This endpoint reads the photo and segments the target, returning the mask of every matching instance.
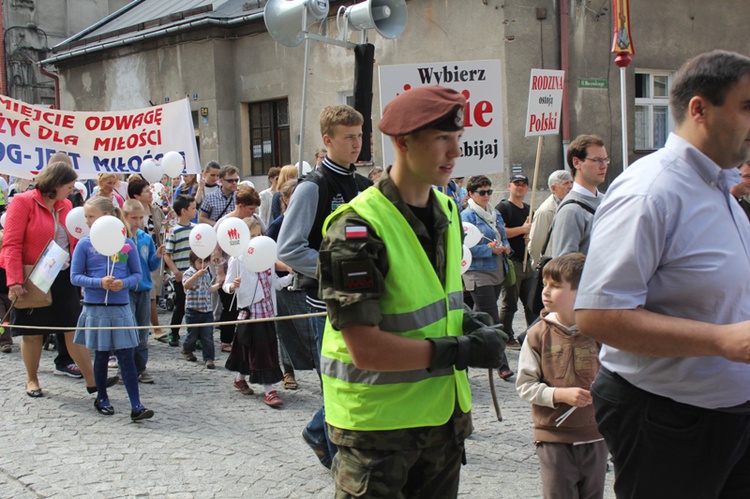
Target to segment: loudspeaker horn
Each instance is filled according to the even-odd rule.
[[[329,0],[269,0],[264,9],[264,22],[268,31],[275,41],[287,47],[296,47],[304,41],[304,31],[311,25],[327,17],[329,10]],[[306,14],[306,21],[303,27]]]
[[[402,34],[405,28],[407,20],[407,10],[405,0],[365,0],[367,1],[348,7],[345,12],[345,16],[348,20],[350,28],[354,30],[359,30],[376,29],[380,35],[386,38],[397,38]]]

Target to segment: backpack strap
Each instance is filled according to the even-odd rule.
[[[595,215],[596,210],[589,205],[578,200],[568,199],[561,202],[557,209],[555,213],[556,215],[565,205],[575,204],[581,207],[590,213],[590,214]],[[545,253],[549,242],[554,225],[554,219],[549,229],[546,237],[545,242],[541,251],[541,256]]]

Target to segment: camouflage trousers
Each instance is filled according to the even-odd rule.
[[[460,470],[464,457],[464,440],[450,438],[429,447],[407,450],[388,450],[368,449],[340,446],[333,462],[332,471],[336,484],[336,498],[387,498],[391,499],[422,498],[456,498],[458,491]]]

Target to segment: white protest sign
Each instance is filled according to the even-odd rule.
[[[44,167],[55,152],[64,152],[68,154],[80,178],[94,178],[100,173],[107,172],[127,174],[140,172],[140,165],[145,159],[152,158],[158,160],[169,151],[177,151],[185,157],[186,173],[200,173],[200,165],[189,101],[185,99],[162,105],[137,110],[98,112],[83,112],[65,111],[32,105],[0,95],[0,173],[25,178],[32,178]]]
[[[481,174],[502,172],[504,159],[503,150],[503,118],[501,65],[500,60],[484,60],[480,61],[462,61],[383,66],[379,67],[379,79],[381,115],[386,105],[399,94],[412,88],[428,85],[438,85],[450,88],[462,93],[467,101],[464,116],[464,132],[461,141],[462,158],[456,162],[453,176],[458,177]],[[383,165],[393,164],[394,153],[389,139],[383,136]]]
[[[562,101],[564,84],[564,71],[558,70],[531,69],[530,86],[525,132],[526,137],[558,134],[560,125],[560,113]]]

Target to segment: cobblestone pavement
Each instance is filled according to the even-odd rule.
[[[313,498],[334,496],[332,479],[300,437],[300,433],[321,402],[318,377],[310,371],[296,373],[300,388],[295,391],[278,390],[285,403],[279,410],[265,406],[261,395],[244,396],[232,386],[232,374],[223,368],[227,354],[219,352],[217,332],[217,370],[207,370],[201,362],[185,362],[178,349],[150,339],[149,371],[157,378],[154,385],[140,385],[142,401],[156,413],[153,419],[133,424],[129,417],[129,405],[123,384],[110,389],[110,398],[117,412],[109,418],[98,414],[93,407],[94,396],[86,393],[83,381],[52,375],[54,351],[43,352],[39,377],[45,396],[34,400],[24,393],[25,371],[16,341],[11,354],[0,354],[0,408],[4,417],[0,429],[0,498],[147,497],[184,498],[222,498],[245,497],[270,498]],[[504,421],[496,421],[485,370],[472,370],[470,378],[474,399],[474,435],[466,442],[468,464],[462,468],[460,496],[470,498],[541,498],[537,459],[534,452],[529,407],[517,397],[513,384],[494,378]],[[612,490],[613,472],[607,473],[607,497],[614,497]],[[512,369],[517,366],[518,350],[508,351]],[[168,323],[169,316],[161,315],[161,324]]]

